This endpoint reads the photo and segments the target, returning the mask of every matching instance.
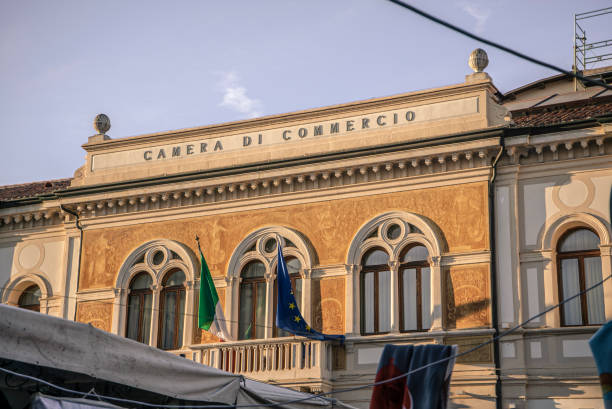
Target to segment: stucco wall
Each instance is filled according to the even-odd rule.
[[[264,210],[257,210],[195,218],[93,230],[85,230],[79,290],[114,287],[121,264],[136,247],[150,240],[164,238],[184,243],[195,251],[195,236],[199,234],[212,275],[221,276],[226,274],[227,264],[233,251],[249,232],[268,225],[280,225],[290,227],[304,234],[312,242],[321,266],[345,263],[348,249],[353,238],[361,226],[378,214],[394,210],[413,212],[431,219],[441,229],[450,252],[465,252],[486,250],[488,246],[488,216],[486,183],[475,183],[464,185],[434,188],[363,197],[296,205]]]

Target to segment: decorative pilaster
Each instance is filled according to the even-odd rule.
[[[360,332],[360,307],[359,284],[360,265],[346,265],[347,272],[345,290],[345,297],[346,301],[345,308],[345,330],[348,335],[358,335]]]
[[[443,284],[441,264],[440,262],[441,258],[438,256],[433,256],[428,259],[431,270],[430,278],[431,282],[430,288],[431,294],[430,308],[431,324],[430,330],[435,331],[442,330],[443,323],[442,320],[442,298],[443,290],[442,286]]]
[[[542,258],[543,260],[542,265],[544,281],[544,297],[545,305],[548,306],[555,305],[558,301],[557,291],[558,293],[557,278],[555,273],[556,267],[556,263],[553,259],[554,255],[552,251],[542,251]],[[557,309],[557,312],[552,314],[546,314],[544,317],[545,323],[547,327],[560,327],[560,315]],[[521,316],[519,316],[518,321],[522,321]]]
[[[225,277],[226,283],[224,313],[227,321],[227,328],[230,334],[236,339],[238,335],[238,322],[239,318],[238,313],[238,302],[231,302],[231,300],[239,300],[239,289],[241,278],[234,276],[229,276]]]
[[[600,245],[600,252],[602,268],[602,278],[609,277],[612,273],[612,245]],[[604,300],[612,300],[612,278],[603,283]],[[606,321],[612,320],[612,302],[605,302],[605,313]]]
[[[301,312],[306,322],[311,323],[312,321],[312,289],[311,291],[312,285],[311,286],[312,269],[304,269],[302,273],[302,293],[301,308]]]
[[[196,286],[196,281],[185,281],[186,292],[185,313],[183,329],[183,338],[182,345],[185,346],[189,345],[193,343],[193,334],[195,323],[197,326],[197,311],[195,307],[196,303],[195,293],[196,295],[196,289],[199,289],[199,285]],[[193,315],[188,312],[192,311],[196,314]]]
[[[266,306],[265,319],[266,326],[264,329],[264,338],[268,339],[274,337],[274,324],[273,320],[274,316],[273,308],[274,302],[266,302]],[[266,280],[266,300],[273,300],[274,294],[274,289],[276,274],[268,272],[264,276]]]
[[[151,309],[152,307],[151,316],[150,334],[149,343],[150,345],[156,347],[157,345],[159,326],[159,320],[160,308],[161,304],[160,301],[161,297],[160,292],[160,287],[157,285],[152,285],[152,302]]]
[[[391,272],[390,285],[391,286],[390,291],[391,298],[390,303],[390,333],[400,333],[400,311],[399,286],[399,267],[400,263],[397,261],[391,261],[388,263]]]

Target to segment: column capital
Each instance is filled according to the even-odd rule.
[[[241,277],[233,276],[227,276],[223,278],[225,279],[226,285],[228,285],[230,286],[240,282],[241,281]]]
[[[434,267],[439,267],[440,265],[441,257],[439,256],[429,256],[428,259],[429,264],[433,266]]]
[[[303,279],[310,279],[312,276],[312,269],[303,269],[301,275]]]
[[[355,274],[360,272],[361,270],[361,265],[357,264],[348,264],[347,266],[346,264],[347,272],[350,274]]]

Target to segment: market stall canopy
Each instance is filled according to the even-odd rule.
[[[180,400],[219,403],[230,405],[283,402],[306,398],[313,395],[246,379],[242,376],[212,368],[126,338],[111,334],[88,325],[5,305],[0,304],[0,358],[77,373],[142,390],[175,398]],[[333,399],[319,397],[296,403],[280,406],[289,408],[342,407],[351,408]]]

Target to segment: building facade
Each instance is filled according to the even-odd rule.
[[[263,118],[125,138],[108,138],[108,122],[98,116],[98,133],[85,142],[86,162],[71,179],[0,188],[0,278],[2,302],[86,323],[202,363],[257,379],[313,392],[338,390],[372,382],[384,343],[424,343],[457,344],[462,353],[610,275],[610,194],[612,186],[612,94],[594,86],[575,92],[565,77],[551,77],[502,96],[488,75],[479,70],[457,85]],[[586,341],[602,322],[612,319],[612,283],[611,279],[578,300],[458,359],[452,377],[451,400],[458,407],[495,407],[498,400],[503,408],[593,407],[602,408],[597,374]],[[343,345],[294,337],[274,327],[275,305],[276,237],[280,237],[300,310],[312,327],[325,333],[347,335]],[[200,266],[195,236],[199,235],[234,341],[221,341],[196,327]],[[367,408],[371,390],[336,395],[348,404]]]

